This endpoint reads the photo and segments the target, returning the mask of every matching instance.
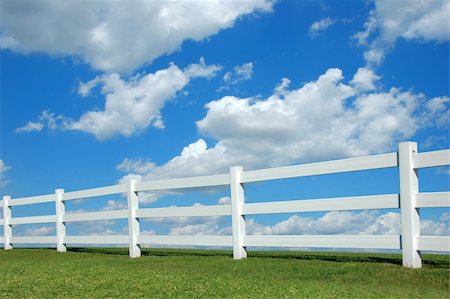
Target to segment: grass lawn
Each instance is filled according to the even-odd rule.
[[[250,252],[247,260],[233,261],[231,251],[166,249],[143,249],[143,258],[129,259],[127,249],[102,249],[72,248],[66,253],[57,253],[55,249],[16,249],[8,251],[0,250],[0,298],[55,298],[59,297],[80,298],[102,298],[106,297],[123,298],[137,297],[158,298],[359,298],[449,298],[450,256],[440,255],[424,255],[424,269],[414,270],[402,268],[400,255],[387,254],[287,252]]]

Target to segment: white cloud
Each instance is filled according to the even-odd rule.
[[[65,126],[68,120],[64,117],[60,115],[58,116],[51,112],[47,110],[41,112],[38,122],[34,122],[30,121],[25,125],[21,127],[15,129],[15,133],[27,133],[35,131],[39,132],[46,128],[50,130],[55,130]]]
[[[7,165],[0,159],[0,187],[5,187],[8,183],[8,181],[6,179],[5,172],[12,168],[11,167]]]
[[[94,68],[107,72],[129,72],[145,64],[150,63],[159,56],[173,52],[179,49],[185,40],[199,41],[230,27],[243,16],[257,12],[271,12],[273,2],[264,0],[248,1],[183,1],[179,2],[165,1],[88,1],[81,5],[75,1],[0,1],[0,8],[2,15],[0,22],[0,48],[9,49],[18,53],[47,53],[51,55],[79,57]]]
[[[77,121],[69,122],[66,129],[83,131],[95,135],[97,139],[104,140],[119,134],[127,136],[137,133],[152,125],[158,128],[162,127],[162,120],[160,114],[160,110],[163,106],[165,102],[173,98],[180,90],[184,88],[189,81],[189,79],[177,66],[172,64],[168,68],[142,76],[136,76],[127,81],[123,80],[118,74],[103,75],[94,79],[95,84],[102,84],[102,92],[105,96],[105,106],[103,111],[88,111]],[[96,86],[88,81],[87,85]]]
[[[251,80],[253,77],[253,66],[254,68],[253,62],[248,62],[241,65],[235,66],[232,71],[229,71],[224,75],[223,80],[227,85],[226,86],[222,86],[219,90],[221,90],[228,89],[230,85],[233,85],[243,81]]]
[[[33,227],[29,227],[24,230],[13,233],[18,236],[50,236],[55,235],[55,227],[54,225],[52,226]]]
[[[137,160],[126,159],[115,168],[124,172],[132,172],[138,174],[144,174],[150,171],[156,166],[155,163],[147,161],[141,160],[143,159]]]
[[[394,47],[397,39],[402,38],[408,40],[431,41],[443,42],[450,40],[450,2],[443,0],[425,0],[403,1],[375,0],[375,6],[364,26],[364,31],[358,32],[354,37],[360,45],[365,45],[370,48],[364,54],[366,61],[370,64],[380,64],[389,50]]]
[[[368,91],[370,91],[376,89],[375,83],[381,78],[370,69],[365,67],[363,68],[358,68],[357,72],[354,76],[350,83],[355,89],[361,92]]]
[[[251,235],[358,235],[401,235],[401,227],[400,214],[395,212],[382,213],[376,210],[366,211],[353,212],[347,211],[333,211],[324,213],[322,217],[306,217],[299,214],[293,215],[286,219],[272,225],[265,225],[260,223],[253,218],[246,219],[246,234]],[[152,219],[152,221],[161,225],[171,226],[169,235],[230,235],[232,232],[231,226],[222,220],[225,217],[176,217],[176,219],[168,218]],[[443,213],[438,220],[426,219],[421,221],[421,234],[428,236],[445,236],[450,235],[449,217],[449,213]]]
[[[335,211],[326,213],[321,217],[317,218],[309,217],[305,217],[298,215],[294,215],[285,220],[270,226],[265,226],[257,223],[254,219],[250,219],[247,228],[247,234],[276,234],[287,235],[291,234],[308,235],[319,235],[342,234],[358,234],[363,232],[365,228],[369,226],[376,221],[375,213],[366,211],[354,213],[355,212],[342,212]]]
[[[229,196],[225,196],[225,197],[220,198],[217,203],[219,205],[229,205],[231,204],[231,200]]]
[[[317,36],[320,32],[324,31],[334,24],[335,24],[336,21],[328,17],[312,23],[308,31],[310,36],[313,37]]]
[[[335,211],[325,213],[322,217],[317,218],[309,217],[303,217],[299,215],[294,215],[285,220],[270,226],[261,225],[253,219],[247,220],[247,234],[276,234],[287,235],[291,234],[310,235],[349,234],[374,235],[397,235],[401,234],[401,230],[400,213],[390,212],[382,214],[378,211],[372,211],[350,212],[345,211],[341,212]],[[442,236],[450,235],[450,227],[446,219],[449,213],[445,213],[437,220],[426,219],[421,221],[421,235]]]
[[[192,78],[201,77],[210,79],[211,78],[215,76],[217,72],[221,70],[223,68],[219,65],[206,65],[205,60],[202,56],[200,60],[199,64],[192,64],[185,68],[184,72],[187,77]]]
[[[35,131],[40,132],[44,127],[44,125],[42,123],[38,122],[33,122],[29,121],[27,124],[21,127],[15,129],[15,131],[16,133],[31,132]]]
[[[164,123],[160,111],[166,102],[172,99],[188,84],[191,79],[202,77],[209,78],[213,77],[221,67],[217,65],[206,65],[204,58],[201,58],[199,64],[191,64],[183,71],[172,63],[168,68],[144,75],[137,75],[127,80],[123,79],[117,73],[101,75],[87,82],[80,82],[78,90],[79,94],[84,97],[90,95],[92,89],[97,86],[101,86],[101,92],[105,98],[105,106],[103,110],[92,110],[85,113],[76,121],[64,116],[58,116],[48,111],[43,111],[37,123],[30,122],[22,128],[18,128],[15,132],[32,132],[32,127],[41,130],[45,127],[51,130],[72,130],[81,131],[92,134],[99,140],[104,140],[112,138],[117,135],[130,136],[141,132],[150,126],[160,129],[164,128]]]
[[[127,209],[127,203],[126,201],[118,200],[108,200],[107,203],[107,205],[101,209],[102,211],[119,210]]]
[[[297,89],[288,89],[289,80],[284,78],[272,96],[265,99],[253,98],[240,98],[228,96],[206,104],[207,115],[196,123],[201,134],[214,138],[218,142],[210,148],[202,138],[185,147],[180,154],[162,165],[145,165],[140,173],[144,180],[179,177],[228,172],[230,166],[241,165],[246,169],[252,169],[286,165],[321,160],[381,153],[394,150],[398,142],[412,137],[419,129],[441,125],[439,121],[448,109],[448,96],[428,100],[424,95],[393,88],[387,91],[371,90],[378,76],[368,71],[363,74],[360,69],[349,85],[343,83],[343,75],[340,69],[329,69],[315,81],[310,82]],[[126,162],[131,164],[133,159]]]

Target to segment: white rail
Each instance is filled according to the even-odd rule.
[[[69,192],[59,189],[53,194],[12,199],[5,195],[0,203],[3,208],[3,217],[0,221],[5,233],[0,239],[6,249],[12,249],[12,244],[56,244],[57,250],[62,252],[66,251],[66,245],[77,244],[110,244],[129,245],[131,258],[141,256],[139,245],[144,245],[233,247],[233,255],[236,260],[247,257],[246,247],[344,248],[401,249],[403,254],[403,263],[405,267],[421,268],[420,250],[439,251],[450,252],[450,236],[421,236],[419,208],[450,207],[450,191],[420,193],[418,188],[419,180],[415,170],[421,168],[450,165],[450,150],[417,153],[417,146],[414,142],[401,143],[399,153],[393,153],[275,168],[247,171],[243,171],[241,167],[232,167],[227,174],[142,182],[131,180],[126,184],[122,184]],[[363,210],[368,209],[400,209],[403,235],[246,235],[245,223],[245,215],[263,214]],[[398,167],[400,174],[400,194],[388,194],[314,199],[245,203],[244,183],[348,172],[388,168]],[[144,235],[140,234],[139,218],[187,217],[221,217],[232,216],[232,236],[216,236]],[[198,205],[187,207],[139,208],[137,192],[198,188],[209,188],[218,186],[230,186],[231,204],[225,205]],[[129,235],[66,236],[65,224],[72,222],[106,220],[109,219],[128,219]],[[124,193],[127,195],[128,209],[77,213],[66,213],[65,208],[65,201]],[[13,236],[12,225],[56,223],[57,236]],[[56,210],[55,215],[12,217],[12,206],[54,202]]]
[[[357,196],[353,197],[330,198],[326,199],[295,200],[274,202],[254,203],[245,204],[243,207],[243,211],[245,215],[254,214],[287,213],[304,212],[332,211],[351,210],[380,209],[399,208],[399,198],[397,194],[391,194],[389,195]]]
[[[39,216],[23,217],[11,218],[9,223],[12,225],[25,224],[30,224],[47,223],[51,223],[56,221],[56,216],[54,215],[48,215],[46,216]]]
[[[414,157],[414,168],[423,168],[450,165],[450,150],[446,149],[448,150],[441,150],[429,152],[424,152],[415,154]]]
[[[220,175],[203,176],[186,178],[165,180],[142,182],[137,182],[135,188],[136,186],[136,191],[155,191],[162,190],[179,189],[200,188],[220,186],[230,185],[230,178],[229,174],[222,174]]]
[[[50,195],[45,195],[29,197],[20,198],[14,199],[10,201],[9,206],[27,205],[32,204],[42,203],[49,202],[54,202],[55,200],[55,195],[53,194],[48,194]]]
[[[397,157],[397,153],[391,153],[387,154],[378,155],[354,158],[331,161],[322,162],[293,166],[275,168],[243,172],[242,182],[245,183],[281,179],[328,174],[359,171],[394,167],[398,166]]]
[[[65,201],[70,200],[87,198],[92,197],[110,195],[114,194],[125,193],[126,191],[126,186],[125,184],[122,184],[118,185],[103,187],[88,189],[79,191],[67,192],[63,194],[63,200]]]
[[[421,236],[417,238],[418,246],[418,250],[440,251],[450,251],[450,237],[444,236]]]
[[[417,194],[416,205],[417,208],[422,208],[443,207],[450,207],[450,192],[429,192],[427,193],[419,193]]]
[[[151,208],[141,209],[137,210],[137,217],[142,218],[151,218],[174,217],[185,217],[218,216],[227,216],[231,215],[231,205],[216,205],[212,206],[203,206],[181,207],[157,208]]]

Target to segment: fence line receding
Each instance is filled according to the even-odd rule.
[[[4,196],[0,206],[3,206],[3,217],[0,222],[4,229],[4,235],[0,238],[5,250],[12,249],[14,244],[55,244],[58,252],[66,252],[66,245],[77,244],[109,244],[128,245],[130,257],[141,257],[140,245],[167,245],[208,246],[233,247],[233,258],[238,259],[247,258],[246,247],[287,247],[332,248],[381,249],[402,249],[403,266],[413,268],[421,268],[422,264],[420,250],[450,252],[450,236],[420,236],[420,208],[441,207],[450,207],[450,192],[429,192],[419,193],[419,178],[417,169],[450,165],[450,149],[419,153],[415,142],[404,142],[399,144],[399,152],[291,166],[249,171],[245,171],[239,166],[231,167],[229,173],[216,175],[165,180],[140,182],[131,179],[125,184],[68,192],[57,188],[54,194],[11,199],[8,195]],[[399,208],[401,217],[401,235],[245,235],[245,215],[352,210],[387,209]],[[245,203],[245,183],[327,174],[390,168],[399,168],[400,194],[392,194],[298,200],[251,203]],[[232,216],[232,236],[203,236],[141,235],[139,223],[140,218],[183,217],[195,217],[199,216]],[[139,208],[138,192],[178,189],[201,188],[229,185],[232,203],[225,205],[156,208]],[[91,236],[66,236],[66,223],[82,221],[105,220],[111,219],[128,219],[128,235]],[[115,194],[127,194],[128,209],[70,214],[65,214],[65,203],[70,200]],[[12,225],[40,223],[56,223],[56,236],[13,236]],[[11,209],[16,206],[36,204],[46,202],[55,202],[55,215],[20,217],[12,217]]]

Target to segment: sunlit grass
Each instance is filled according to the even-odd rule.
[[[424,269],[415,270],[402,268],[400,255],[390,254],[304,252],[250,252],[248,260],[234,261],[230,251],[166,249],[144,249],[142,258],[134,259],[128,258],[127,249],[108,249],[74,248],[65,253],[58,253],[53,249],[16,249],[9,251],[0,250],[0,298],[102,298],[106,297],[125,298],[139,297],[152,298],[336,298],[449,298],[450,257],[443,255],[424,255]]]

